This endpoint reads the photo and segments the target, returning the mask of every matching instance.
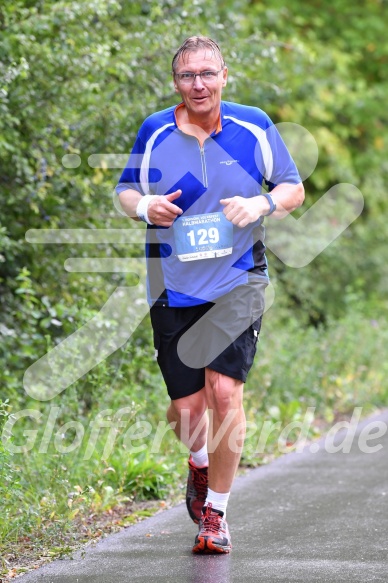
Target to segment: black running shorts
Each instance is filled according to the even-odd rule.
[[[209,302],[195,306],[181,308],[154,306],[150,310],[157,360],[166,384],[169,396],[173,400],[190,395],[202,389],[205,383],[205,371],[206,367],[230,377],[245,382],[254,359],[264,308],[264,293],[267,282],[254,282],[236,287],[229,293],[219,298],[214,302]]]

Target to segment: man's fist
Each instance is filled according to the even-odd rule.
[[[158,226],[170,227],[178,216],[182,214],[183,210],[172,202],[177,199],[182,193],[181,189],[174,192],[163,196],[154,196],[150,202],[147,211],[149,220],[154,224]]]
[[[228,220],[238,227],[242,228],[253,222],[257,221],[259,217],[266,214],[269,209],[269,204],[265,197],[261,196],[256,196],[252,198],[246,199],[240,196],[236,196],[231,198],[221,199],[220,203],[224,205],[224,214]]]

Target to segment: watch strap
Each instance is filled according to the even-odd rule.
[[[269,193],[261,193],[261,195],[265,197],[269,203],[270,204],[270,208],[269,212],[262,216],[268,216],[272,214],[277,208],[275,201],[273,199],[272,195]]]

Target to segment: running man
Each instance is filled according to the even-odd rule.
[[[211,38],[194,36],[185,40],[172,59],[172,72],[174,87],[181,100],[179,104],[149,116],[141,126],[129,161],[116,188],[122,208],[128,216],[147,223],[148,300],[151,307],[151,319],[158,362],[171,400],[167,413],[168,420],[177,435],[189,448],[189,472],[186,498],[189,515],[200,526],[193,549],[194,553],[228,553],[232,546],[226,518],[226,511],[231,488],[240,459],[245,432],[245,418],[243,406],[243,388],[254,358],[264,307],[264,290],[269,281],[264,242],[264,217],[282,218],[304,203],[304,189],[296,167],[272,121],[261,109],[221,100],[223,88],[227,85],[228,70],[218,45]]]

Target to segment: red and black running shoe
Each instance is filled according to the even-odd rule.
[[[203,508],[203,512],[199,524],[199,532],[196,537],[194,546],[192,550],[195,553],[208,554],[229,553],[232,547],[227,521],[223,518],[224,512],[213,509],[211,504],[210,504]]]
[[[192,461],[191,455],[188,462],[189,468],[189,472],[187,481],[186,502],[188,511],[191,518],[197,525],[201,517],[203,507],[206,500],[208,487],[208,467],[196,467]]]

